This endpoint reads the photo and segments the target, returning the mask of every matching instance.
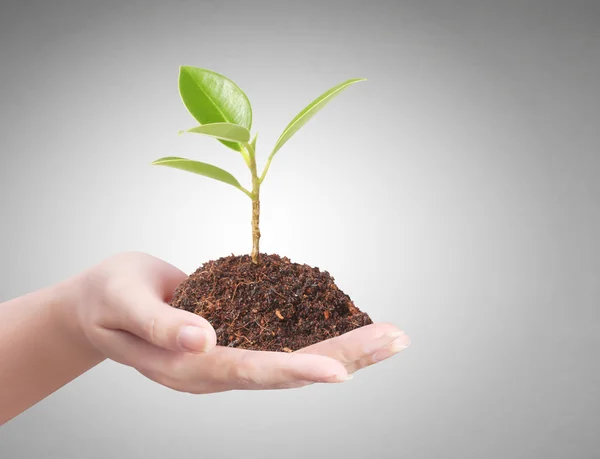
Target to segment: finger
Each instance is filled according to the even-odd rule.
[[[154,346],[142,339],[125,331],[100,328],[95,336],[96,343],[94,343],[105,356],[119,363],[148,371],[154,371],[163,367],[178,357],[177,353]]]
[[[156,294],[162,298],[166,302],[171,301],[174,292],[179,285],[188,277],[185,273],[174,266],[160,259],[151,256],[152,264],[148,263],[146,264],[148,272],[147,275],[151,275],[151,281],[150,283],[155,289]]]
[[[317,354],[330,357],[344,364],[348,372],[352,373],[365,367],[388,358],[409,346],[410,340],[406,334],[393,325],[384,323],[378,323],[362,327],[344,334],[299,350],[297,353]]]
[[[220,390],[243,390],[277,389],[297,387],[313,383],[327,383],[342,382],[348,379],[348,375],[343,365],[333,359],[318,355],[255,351],[218,346],[209,353],[202,356],[201,365],[197,367],[197,371],[187,376],[191,380],[201,380],[210,381],[214,387]]]
[[[208,321],[198,315],[172,307],[162,301],[151,291],[135,284],[124,288],[118,294],[119,301],[118,316],[116,327],[130,332],[145,340],[155,346],[174,351],[199,352],[206,352],[216,346],[216,333]]]
[[[378,323],[362,327],[333,338],[320,342],[302,349],[296,352],[303,353],[310,353],[329,356],[345,364],[350,363],[364,356],[375,352],[394,341],[402,332],[396,327],[390,324],[382,323]]]

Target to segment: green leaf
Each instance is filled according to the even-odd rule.
[[[250,139],[250,131],[244,127],[235,124],[227,123],[212,123],[198,126],[194,128],[184,131],[179,131],[180,134],[187,132],[188,133],[194,133],[201,134],[217,138],[223,140],[241,143],[247,143]]]
[[[157,165],[170,167],[190,172],[214,179],[231,185],[239,189],[243,190],[243,188],[235,177],[225,170],[209,164],[183,158],[177,157],[163,157],[152,162],[152,165]]]
[[[289,123],[279,138],[271,154],[270,158],[272,158],[279,149],[303,126],[319,111],[330,101],[343,90],[353,84],[361,81],[365,81],[364,77],[363,79],[351,79],[339,84],[325,92],[306,107]]]
[[[252,112],[250,103],[244,92],[232,81],[224,76],[209,70],[188,66],[181,66],[179,76],[179,89],[182,100],[189,112],[201,125],[226,122],[239,125],[250,130],[252,122]],[[225,145],[240,152],[240,144],[219,140]]]

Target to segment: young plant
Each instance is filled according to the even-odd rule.
[[[252,245],[251,258],[254,263],[259,263],[259,243],[261,235],[259,227],[260,211],[260,188],[266,176],[274,156],[289,139],[320,110],[331,100],[343,90],[351,85],[365,79],[351,79],[337,85],[322,94],[301,111],[286,127],[273,148],[260,175],[257,168],[256,153],[257,133],[251,140],[252,110],[248,97],[234,82],[224,76],[209,70],[187,66],[181,66],[179,74],[179,91],[184,104],[199,126],[183,131],[179,131],[180,134],[185,132],[205,135],[218,139],[223,145],[240,153],[251,174],[251,189],[244,188],[231,173],[213,165],[179,157],[162,157],[151,164],[170,167],[198,174],[232,185],[250,198],[252,202]]]

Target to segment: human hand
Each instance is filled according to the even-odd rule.
[[[152,256],[140,253],[125,253],[108,259],[84,274],[85,300],[78,308],[77,315],[83,331],[90,343],[107,358],[132,367],[150,379],[179,391],[195,393],[207,393],[245,389],[270,389],[299,387],[313,383],[341,382],[347,380],[351,373],[389,357],[409,345],[408,337],[391,324],[373,324],[291,353],[255,351],[217,346],[215,332],[206,320],[194,314],[171,307],[167,303],[175,289],[187,276],[175,267]]]
[[[151,379],[175,390],[199,394],[212,393],[233,390],[259,390],[297,388],[315,383],[336,383],[345,381],[351,378],[354,372],[390,357],[404,349],[410,344],[409,337],[392,325],[383,323],[369,325],[291,353],[256,351],[218,346],[205,354],[181,354],[176,356],[157,353],[151,356],[153,369],[137,369],[143,374]]]

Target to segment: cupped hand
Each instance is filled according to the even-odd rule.
[[[77,312],[79,323],[90,344],[107,358],[134,368],[147,377],[161,384],[179,391],[194,393],[208,393],[247,389],[275,389],[299,387],[314,383],[333,383],[346,381],[357,370],[390,357],[408,346],[410,342],[407,335],[391,324],[380,323],[369,325],[291,353],[255,351],[217,346],[215,331],[206,320],[194,314],[171,307],[167,304],[176,287],[186,278],[186,274],[166,262],[142,253],[124,253],[106,260],[86,273],[84,279],[86,300],[79,305]]]

